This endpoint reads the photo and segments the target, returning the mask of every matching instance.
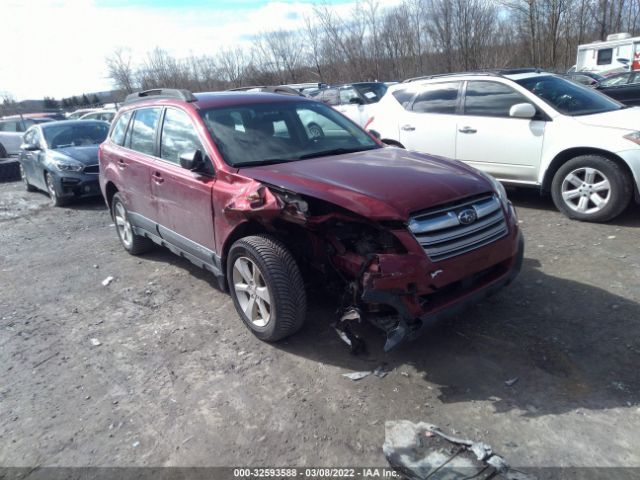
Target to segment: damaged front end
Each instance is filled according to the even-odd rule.
[[[369,219],[329,202],[291,192],[274,186],[251,182],[244,191],[242,200],[236,199],[225,207],[225,216],[242,216],[246,220],[257,222],[289,245],[299,261],[328,279],[336,279],[341,293],[341,305],[335,327],[341,339],[356,353],[364,348],[364,344],[353,331],[352,324],[366,320],[386,333],[385,352],[405,341],[418,336],[423,328],[457,312],[508,284],[518,273],[522,261],[523,243],[512,206],[490,197],[499,206],[486,214],[496,218],[501,217],[505,233],[489,242],[434,261],[421,232],[410,225],[413,219]],[[477,212],[487,213],[487,196],[478,200]],[[445,226],[444,230],[436,232],[441,237],[454,229]],[[455,214],[464,205],[451,207]],[[425,218],[430,221],[434,214],[428,213]],[[453,242],[461,242],[454,232]],[[417,220],[424,223],[422,214]]]

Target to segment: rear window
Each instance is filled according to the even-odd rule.
[[[613,49],[609,48],[610,49],[604,49],[598,50],[597,55],[597,65],[607,65],[611,64],[612,60]]]

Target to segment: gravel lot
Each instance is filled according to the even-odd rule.
[[[612,224],[598,225],[569,221],[554,210],[550,201],[530,192],[512,192],[527,240],[524,268],[515,283],[494,297],[388,355],[382,352],[383,337],[371,326],[361,327],[370,353],[353,357],[328,324],[335,319],[336,302],[315,288],[309,291],[310,309],[307,324],[299,335],[272,346],[256,340],[241,323],[228,296],[216,289],[213,277],[161,248],[139,258],[123,252],[102,200],[79,203],[58,210],[49,206],[45,194],[24,192],[20,182],[0,185],[0,466],[308,466],[387,465],[381,451],[386,420],[426,421],[488,443],[516,466],[640,466],[640,209],[635,205]],[[347,372],[372,369],[384,361],[391,371],[384,379],[371,376],[354,383],[340,375]],[[101,285],[107,276],[115,277],[110,286]],[[504,381],[518,377],[511,387]]]

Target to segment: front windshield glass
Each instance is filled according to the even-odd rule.
[[[516,81],[522,86],[536,95],[561,113],[570,116],[586,115],[618,110],[625,106],[612,99],[587,87],[578,84],[555,76],[535,76]]]
[[[105,123],[97,123],[83,121],[82,123],[63,124],[65,123],[45,125],[42,129],[45,140],[50,149],[55,149],[69,147],[86,146],[98,144],[102,143],[106,138],[109,129],[109,125]]]
[[[350,153],[372,149],[380,147],[367,133],[332,109],[318,102],[294,102],[246,104],[223,108],[215,108],[199,111],[214,141],[227,163],[235,167],[254,166],[300,160],[323,156]]]

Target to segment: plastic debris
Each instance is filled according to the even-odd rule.
[[[104,286],[108,286],[114,279],[114,277],[112,276],[108,276],[102,281],[102,285]]]
[[[504,382],[506,386],[510,387],[512,386],[519,381],[519,377],[516,377],[509,379]]]
[[[362,379],[372,374],[372,372],[370,371],[361,371],[359,372],[354,372],[342,374],[342,376],[347,378],[353,381],[357,381]]]
[[[101,344],[101,342],[96,338],[92,338],[90,341],[93,346],[100,346]]]
[[[382,364],[380,365],[374,369],[373,374],[378,377],[380,378],[384,378],[388,373],[387,369],[386,368],[386,364]]]
[[[510,468],[504,458],[494,453],[490,445],[446,434],[436,426],[425,422],[415,423],[405,420],[385,422],[385,441],[383,447],[384,454],[392,468],[406,478],[413,480],[460,480],[473,478],[479,480],[499,479],[506,480],[536,480],[533,476]]]

